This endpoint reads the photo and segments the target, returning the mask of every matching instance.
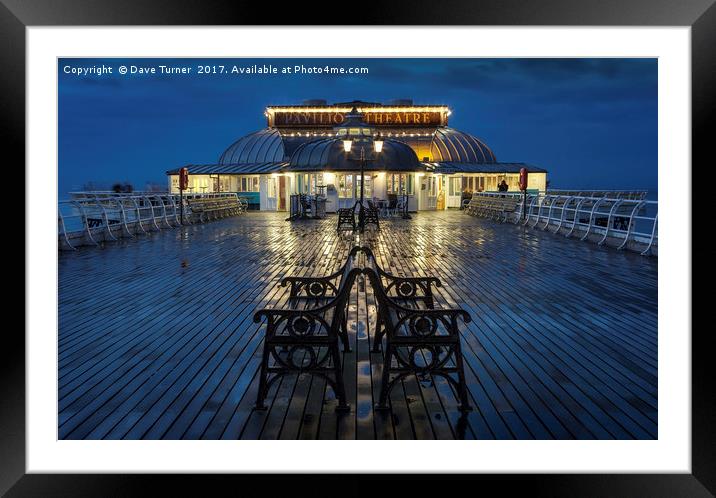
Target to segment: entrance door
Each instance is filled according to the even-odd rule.
[[[277,211],[286,211],[287,207],[287,181],[285,175],[278,176],[278,202]]]
[[[446,193],[445,176],[441,175],[435,176],[436,206],[436,210],[445,210],[446,206]]]
[[[463,186],[462,183],[462,177],[458,176],[448,178],[447,205],[448,208],[459,208],[460,206],[462,190]]]
[[[419,210],[435,210],[437,197],[435,177],[431,176],[423,176],[421,179],[419,199]]]

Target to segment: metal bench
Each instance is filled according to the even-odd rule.
[[[433,276],[411,276],[407,277],[394,275],[384,270],[378,263],[371,249],[364,246],[359,249],[365,256],[365,267],[373,269],[379,276],[384,293],[399,304],[414,307],[419,303],[427,309],[434,309],[434,298],[433,287],[442,287],[440,279]],[[380,316],[378,316],[372,351],[379,352],[384,332]]]
[[[364,209],[364,226],[370,224],[374,224],[378,230],[380,229],[379,222],[379,210],[375,208],[368,207]]]
[[[496,219],[501,222],[504,222],[508,220],[510,214],[514,213],[521,201],[513,197],[507,197],[505,198],[498,198],[496,202],[493,205],[493,212]]]
[[[520,200],[511,196],[509,197],[486,196],[474,195],[468,204],[465,208],[465,212],[470,215],[485,217],[503,222],[508,220],[510,214],[515,212],[520,203]]]
[[[339,208],[338,211],[338,218],[337,231],[341,231],[342,229],[349,228],[355,232],[356,227],[355,214],[354,208]]]
[[[367,257],[363,271],[370,281],[377,302],[379,326],[375,338],[385,338],[381,389],[376,409],[388,409],[387,401],[389,393],[398,382],[409,375],[425,376],[441,376],[454,386],[458,395],[460,411],[472,410],[469,402],[464,372],[458,324],[458,317],[466,323],[471,321],[470,314],[461,309],[435,309],[432,297],[431,284],[438,280],[433,277],[414,277],[410,279],[390,276],[396,280],[385,286],[386,273],[382,271],[373,257]],[[408,294],[401,302],[390,296],[388,289],[394,289],[399,294]],[[430,294],[430,299],[415,297],[418,288]],[[425,286],[419,283],[421,278]]]
[[[247,204],[242,203],[237,197],[221,197],[219,198],[198,198],[188,199],[187,203],[190,209],[191,214],[198,217],[200,222],[212,219],[217,219],[221,217],[236,215],[240,214],[246,211]]]
[[[353,249],[341,270],[325,277],[287,277],[282,280],[281,286],[290,285],[290,293],[286,308],[261,309],[254,314],[254,321],[259,324],[265,316],[267,322],[256,405],[256,409],[266,409],[264,401],[272,384],[284,375],[306,373],[323,377],[333,389],[338,399],[337,410],[348,410],[342,374],[339,340],[343,342],[344,350],[349,351],[346,315],[349,296],[356,276],[362,272],[357,263],[357,249]]]

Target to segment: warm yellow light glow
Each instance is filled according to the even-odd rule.
[[[344,151],[347,153],[351,151],[352,145],[352,140],[343,140]]]
[[[448,106],[438,105],[436,106],[417,106],[395,107],[357,107],[358,112],[364,113],[369,112],[446,112],[449,116],[451,112]],[[349,112],[353,109],[350,107],[335,107],[331,106],[321,107],[311,107],[294,106],[290,107],[267,107],[266,111],[269,113],[280,112],[288,113],[325,112],[335,113],[338,112]]]

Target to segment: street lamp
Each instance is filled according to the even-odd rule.
[[[362,116],[355,107],[347,114],[345,120],[340,126],[336,127],[337,137],[342,140],[344,152],[348,160],[358,161],[360,165],[360,200],[355,203],[359,206],[359,219],[358,226],[361,233],[364,231],[365,223],[364,200],[365,167],[367,162],[375,160],[375,155],[380,154],[383,148],[384,142],[381,135],[373,136],[374,129],[362,120]],[[370,155],[365,155],[367,150]]]

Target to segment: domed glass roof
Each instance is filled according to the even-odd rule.
[[[343,161],[342,144],[334,137],[322,139],[313,136],[309,133],[286,136],[281,134],[277,128],[266,128],[240,138],[225,150],[219,159],[219,165],[228,165],[279,162],[284,161],[290,156],[292,166],[303,168],[333,167],[338,162]],[[385,169],[384,162],[389,162],[392,170],[400,169],[404,163],[409,170],[419,158],[431,158],[432,162],[497,163],[495,155],[483,141],[467,133],[447,127],[438,127],[432,133],[411,135],[405,133],[397,140],[389,138],[385,140],[386,147],[378,159],[368,166],[372,169]],[[345,164],[346,169],[355,169],[355,165]]]
[[[266,128],[245,136],[239,139],[226,149],[219,159],[219,164],[225,165],[232,164],[263,163],[283,161],[286,155],[283,141],[280,134],[276,129]]]
[[[289,169],[296,171],[309,171],[326,169],[336,171],[355,171],[361,168],[358,161],[348,159],[344,152],[342,139],[330,138],[304,143],[295,150],[290,159]],[[375,160],[366,163],[365,170],[412,171],[420,171],[424,170],[417,157],[408,144],[395,140],[385,139],[381,153],[374,156]]]
[[[441,162],[445,161],[454,162],[485,163],[492,163],[496,162],[495,156],[488,146],[482,141],[471,135],[454,129],[445,127],[436,129],[430,148],[432,159],[436,162]]]

